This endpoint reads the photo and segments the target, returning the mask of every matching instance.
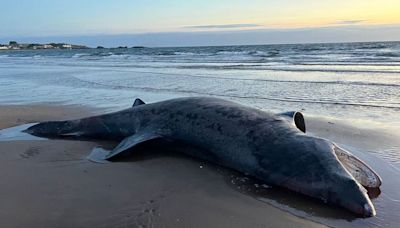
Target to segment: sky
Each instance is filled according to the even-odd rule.
[[[0,42],[4,43],[11,39],[22,42],[47,41],[73,42],[93,46],[97,45],[112,46],[128,45],[163,46],[184,46],[238,44],[296,43],[333,42],[372,41],[392,41],[400,40],[400,0],[234,0],[105,0],[0,0],[1,11],[0,18]]]

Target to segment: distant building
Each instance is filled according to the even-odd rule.
[[[49,49],[54,48],[52,45],[48,44],[44,44],[43,46],[42,44],[43,49]]]
[[[68,49],[72,49],[72,45],[70,44],[64,44],[63,43],[62,48]]]
[[[0,44],[0,50],[13,50],[24,49],[22,50],[32,49],[36,50],[37,49],[87,49],[90,48],[82,45],[77,45],[61,43],[57,43],[39,44],[35,43],[25,44],[20,44],[15,41],[10,41],[8,45]]]
[[[30,44],[18,44],[18,47],[22,49],[27,49],[29,45]]]

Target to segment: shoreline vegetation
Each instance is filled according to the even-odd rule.
[[[0,44],[0,51],[3,50],[32,50],[63,49],[94,49],[94,48],[89,47],[84,45],[80,45],[64,43],[48,43],[44,44],[36,43],[19,43],[15,41],[11,41],[7,44]],[[132,46],[134,47],[130,47],[137,49],[144,48],[146,47],[140,46]],[[106,47],[101,46],[97,46],[95,49],[99,49],[103,49]],[[118,46],[120,47],[115,47],[118,48],[129,48],[126,46]]]

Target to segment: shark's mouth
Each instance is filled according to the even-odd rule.
[[[382,185],[382,180],[378,174],[371,168],[361,160],[349,152],[334,144],[334,150],[336,155],[341,163],[345,168],[354,178],[358,182],[364,187],[369,188],[378,188]]]

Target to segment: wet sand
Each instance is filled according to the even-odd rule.
[[[92,142],[56,140],[34,141],[0,142],[0,180],[2,184],[0,191],[0,222],[1,227],[190,227],[318,227],[322,224],[334,227],[396,227],[400,222],[398,215],[400,208],[400,165],[399,150],[400,146],[398,128],[346,122],[336,119],[311,118],[306,116],[307,131],[311,134],[330,139],[358,156],[379,173],[384,181],[380,192],[370,192],[372,199],[377,211],[377,216],[372,218],[358,218],[343,209],[324,205],[319,202],[283,189],[267,186],[243,174],[158,148],[142,147],[129,157],[105,165],[88,162],[85,157],[93,147],[99,145],[111,148],[116,143],[108,142]],[[105,111],[72,106],[35,106],[0,106],[0,129],[30,122],[77,118],[103,112]]]
[[[85,157],[94,146],[100,145],[111,148],[115,143],[53,140],[27,141],[0,142],[0,226],[5,227],[210,227],[323,227],[323,225],[293,215],[293,210],[289,212],[265,202],[253,194],[240,191],[242,187],[233,181],[240,178],[240,174],[190,158],[172,153],[163,153],[153,148],[140,148],[131,158],[108,164],[97,164],[87,161]],[[0,129],[30,122],[76,118],[90,115],[102,111],[69,106],[0,106]]]
[[[400,221],[399,213],[400,208],[400,128],[397,124],[389,125],[375,125],[368,122],[346,122],[336,119],[312,119],[306,123],[309,128],[309,133],[315,135],[332,140],[348,150],[364,161],[371,167],[381,176],[383,183],[379,190],[370,190],[369,194],[376,209],[377,213],[375,217],[363,219],[351,217],[353,215],[345,216],[337,216],[341,213],[335,213],[332,220],[332,211],[323,212],[323,210],[313,216],[312,220],[333,226],[344,227],[352,227],[356,226],[363,227],[399,227]]]
[[[363,160],[379,174],[383,178],[383,183],[380,189],[369,189],[369,194],[378,214],[371,218],[360,218],[349,212],[340,208],[324,205],[317,201],[294,193],[286,190],[274,187],[270,188],[261,188],[262,183],[258,181],[239,173],[229,173],[232,184],[239,191],[252,196],[257,199],[298,216],[304,218],[332,227],[398,227],[400,220],[398,216],[400,209],[400,168],[400,139],[398,126],[372,126],[367,123],[344,122],[343,120],[333,119],[314,118],[305,116],[308,134],[330,139]]]

